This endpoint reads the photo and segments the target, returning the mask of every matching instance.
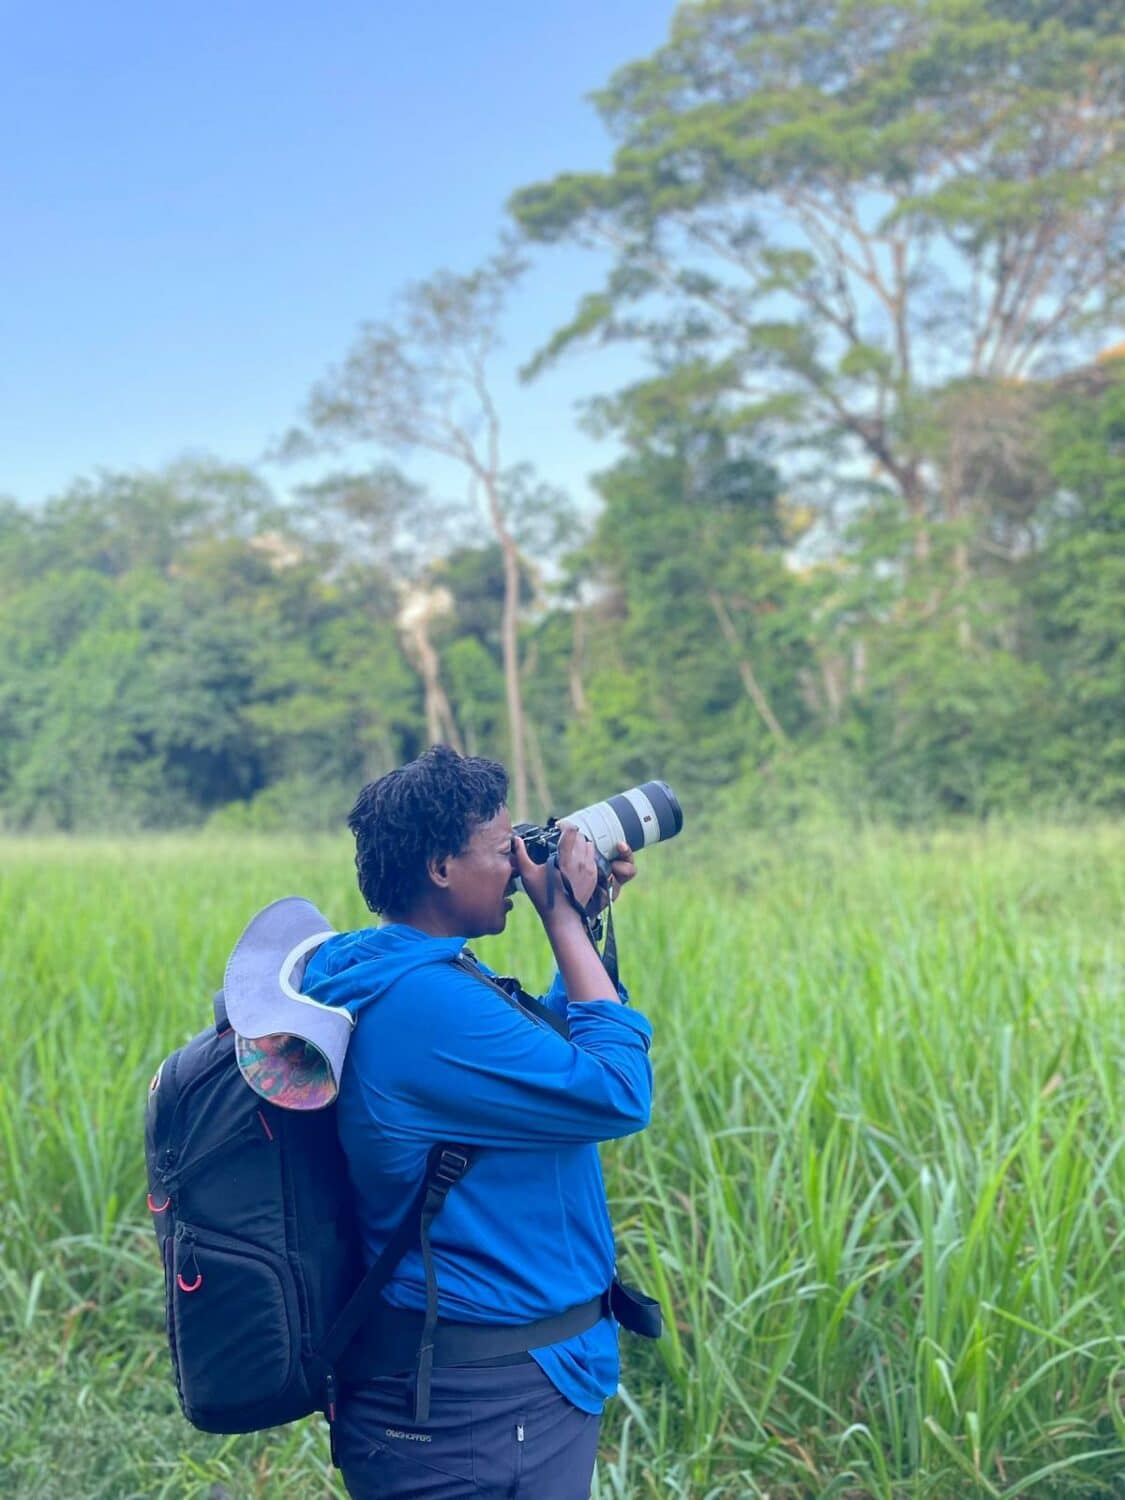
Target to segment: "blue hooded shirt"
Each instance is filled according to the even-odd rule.
[[[650,1025],[643,1015],[614,999],[569,1003],[559,976],[543,1001],[568,1021],[570,1040],[525,1015],[492,988],[448,962],[463,950],[465,939],[434,937],[401,923],[336,935],[314,952],[305,970],[302,991],[319,1002],[346,1007],[357,1019],[344,1064],[337,1110],[339,1132],[355,1193],[367,1264],[376,1260],[422,1179],[430,1146],[445,1140],[484,1147],[435,1220],[431,1234],[442,1317],[463,1322],[518,1324],[549,1317],[601,1294],[614,1276],[615,1252],[597,1144],[644,1128],[651,1105]],[[597,1414],[616,1389],[619,1373],[616,1324],[608,1317],[584,1333],[531,1354],[562,1395],[582,1410]],[[382,1294],[391,1305],[421,1310],[426,1303],[420,1250],[405,1255]]]

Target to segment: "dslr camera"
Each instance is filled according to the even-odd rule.
[[[561,819],[549,818],[545,824],[519,823],[514,830],[523,840],[529,857],[537,864],[545,864],[557,847],[562,833],[561,823],[574,824],[594,844],[599,873],[603,882],[608,878],[610,864],[618,855],[617,845],[624,840],[634,853],[675,836],[683,827],[683,814],[677,798],[665,781],[653,780],[582,808]]]

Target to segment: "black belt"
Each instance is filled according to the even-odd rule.
[[[433,1367],[459,1366],[510,1356],[557,1343],[588,1330],[610,1314],[610,1290],[552,1317],[517,1325],[480,1324],[438,1320],[435,1330],[433,1345]],[[425,1322],[425,1312],[395,1308],[381,1302],[360,1330],[337,1366],[339,1379],[352,1384],[377,1377],[410,1372],[416,1363]]]

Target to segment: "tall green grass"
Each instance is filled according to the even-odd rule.
[[[625,1272],[665,1301],[669,1331],[656,1349],[626,1341],[622,1398],[607,1421],[595,1492],[602,1500],[642,1497],[1109,1497],[1125,1494],[1125,1160],[1122,1153],[1122,943],[1125,852],[1118,827],[918,836],[790,834],[788,848],[761,840],[694,854],[688,842],[644,856],[642,877],[618,910],[624,974],[656,1029],[657,1104],[649,1131],[604,1151]],[[202,1025],[227,952],[254,907],[289,891],[307,893],[342,927],[364,921],[345,842],[173,840],[0,845],[0,1338],[0,1494],[51,1497],[340,1495],[315,1421],[251,1439],[196,1435],[177,1414],[163,1342],[160,1280],[144,1199],[141,1122],[147,1080],[158,1059]],[[546,950],[525,910],[502,938],[480,946],[490,963],[546,982]]]

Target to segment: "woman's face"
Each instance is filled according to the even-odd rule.
[[[447,869],[449,879],[450,911],[458,932],[470,938],[502,932],[512,905],[516,875],[511,819],[506,807],[502,807],[493,818],[476,826],[465,850],[449,859]]]

